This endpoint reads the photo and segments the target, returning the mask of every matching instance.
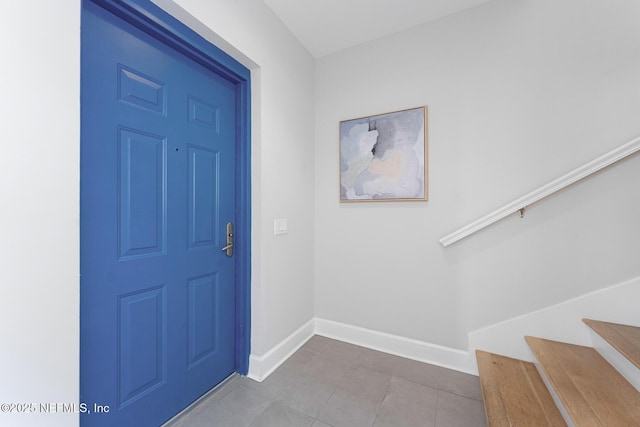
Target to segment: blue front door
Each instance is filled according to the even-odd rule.
[[[237,192],[236,147],[240,125],[237,85],[91,2],[84,1],[82,16],[82,98],[81,190],[81,386],[81,421],[83,425],[138,426],[162,424],[237,369],[236,353],[236,255],[226,250],[228,225],[237,222]]]

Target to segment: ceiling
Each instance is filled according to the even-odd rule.
[[[317,58],[372,40],[392,34],[489,1],[491,0],[263,0],[266,3],[313,56]]]

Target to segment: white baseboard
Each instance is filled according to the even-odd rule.
[[[428,343],[417,340],[381,332],[323,319],[315,318],[315,334],[395,355],[468,373],[476,374],[475,365],[468,352],[460,350]]]
[[[590,346],[592,342],[588,327],[581,322],[583,317],[625,324],[637,324],[637,303],[640,299],[640,276],[620,284],[596,291],[544,309],[501,322],[469,333],[469,351],[460,350],[324,319],[313,318],[262,356],[250,355],[248,378],[261,382],[267,377],[315,334],[411,359],[476,375],[475,349],[479,349],[529,361],[534,361],[523,337],[527,335]]]
[[[252,379],[261,382],[266,378],[314,335],[315,329],[315,318],[305,324],[270,350],[263,356],[250,355],[249,362],[249,368],[247,376]]]
[[[327,320],[315,318],[311,320],[270,350],[264,356],[250,355],[248,378],[261,382],[265,379],[315,334],[395,355],[467,373],[476,374],[475,363],[467,352],[403,337]]]

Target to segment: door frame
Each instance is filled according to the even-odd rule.
[[[149,0],[82,0],[95,3],[178,52],[234,84],[236,89],[236,116],[238,125],[236,127],[236,202],[235,245],[234,250],[236,259],[235,269],[235,371],[244,376],[248,373],[250,349],[251,283],[251,171],[250,98],[250,71],[234,59]]]

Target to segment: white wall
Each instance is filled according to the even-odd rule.
[[[319,59],[316,71],[316,317],[466,351],[468,332],[639,276],[640,228],[640,196],[640,159],[637,155],[529,208],[524,219],[513,216],[446,249],[437,241],[453,230],[517,198],[640,134],[640,4],[633,0],[497,0],[423,26]],[[339,204],[338,122],[342,120],[424,105],[429,105],[429,202]]]
[[[79,128],[80,2],[20,2],[3,6],[0,15],[1,64],[0,73],[0,118],[3,132],[0,161],[0,370],[0,403],[77,403],[79,394]],[[42,414],[36,406],[36,413],[0,413],[0,425],[29,425],[68,426],[77,421],[77,414]]]

